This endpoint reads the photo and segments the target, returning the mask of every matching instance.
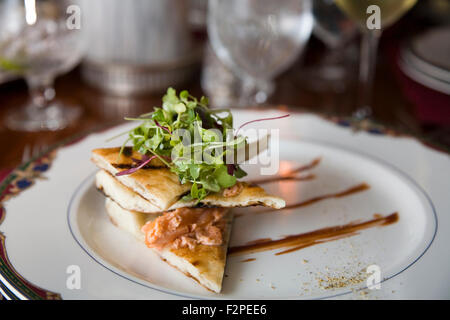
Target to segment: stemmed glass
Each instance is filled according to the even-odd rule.
[[[274,90],[273,78],[292,64],[297,58],[303,49],[312,31],[313,21],[311,10],[312,5],[310,0],[209,0],[208,33],[212,47],[216,54],[222,61],[227,66],[242,80],[243,85],[240,104],[245,105],[249,103],[264,103]]]
[[[77,119],[81,113],[78,107],[65,105],[55,99],[54,80],[56,76],[68,71],[76,65],[81,58],[84,47],[79,27],[82,22],[76,21],[81,15],[77,16],[77,7],[74,7],[74,1],[69,2],[64,0],[0,0],[0,68],[24,77],[28,85],[31,98],[29,103],[7,114],[5,125],[14,130],[25,131],[55,130],[64,128]]]
[[[417,0],[335,0],[336,4],[353,20],[357,23],[363,35],[361,46],[359,80],[358,108],[354,115],[355,118],[361,120],[372,117],[372,112],[371,102],[378,44],[383,29],[394,23],[399,19],[410,9],[414,6]]]
[[[324,43],[328,50],[322,56],[316,64],[309,65],[304,68],[301,76],[307,78],[303,83],[315,91],[327,91],[332,90],[336,92],[343,92],[352,78],[352,72],[351,67],[354,47],[353,42],[358,30],[355,24],[338,8],[333,0],[315,0],[313,4],[314,25],[313,34]]]

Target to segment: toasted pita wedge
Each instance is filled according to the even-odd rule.
[[[132,234],[140,241],[144,242],[145,236],[141,229],[144,224],[155,219],[160,215],[156,214],[148,214],[140,212],[129,210],[124,209],[114,201],[110,198],[106,198],[105,203],[106,210],[109,216],[112,223],[121,229],[126,231]]]
[[[264,189],[256,185],[249,184],[244,182],[240,182],[242,186],[242,191],[235,196],[225,197],[222,192],[210,194],[198,203],[201,205],[232,208],[230,207],[243,207],[261,205],[277,209],[283,208],[285,205],[285,201],[281,198],[267,194]],[[168,209],[171,210],[184,207],[193,207],[199,204],[195,201],[188,201],[179,200]]]
[[[105,195],[111,198],[119,204],[123,208],[129,210],[147,213],[155,213],[163,211],[146,199],[121,183],[113,176],[104,170],[100,170],[96,176],[96,184],[97,188],[103,191]],[[224,207],[241,207],[257,205],[263,205],[277,209],[285,206],[284,200],[278,197],[269,195],[260,187],[254,185],[250,185],[246,183],[242,183],[242,190],[238,195],[231,197],[225,197],[222,192],[209,195],[201,201],[200,205]],[[193,207],[199,205],[196,201],[191,201],[187,202],[180,199],[166,210],[172,210],[183,207]]]
[[[217,293],[221,291],[223,277],[226,261],[226,256],[231,230],[232,214],[228,212],[225,217],[227,223],[225,229],[223,236],[224,243],[219,246],[197,245],[194,249],[184,248],[175,249],[171,248],[167,248],[160,251],[155,249],[149,249],[155,251],[164,261],[195,280],[207,289]],[[105,207],[112,223],[121,229],[129,232],[136,237],[139,241],[144,242],[144,233],[140,230],[146,222],[156,218],[156,215],[149,215],[124,209],[119,205],[107,197]]]
[[[131,189],[124,185],[109,173],[103,170],[99,170],[96,175],[96,187],[101,191],[107,196],[119,204],[122,208],[133,211],[145,213],[156,213],[161,211],[161,209],[150,202],[139,194],[135,192]]]
[[[119,180],[124,185],[143,197],[147,200],[160,211],[166,210],[177,201],[180,197],[191,189],[191,184],[181,184],[176,174],[172,172],[167,168],[160,166],[163,164],[157,159],[153,159],[146,168],[137,171],[129,175],[115,176],[115,179]],[[141,159],[142,155],[129,149],[119,156],[120,148],[93,149],[91,159],[97,166],[113,175],[129,167],[133,164],[133,158]]]
[[[96,179],[97,187],[126,209],[148,213],[165,211],[183,207],[192,207],[199,204],[195,201],[186,202],[180,199],[191,189],[191,183],[182,184],[179,181],[177,175],[165,167],[161,167],[162,163],[157,159],[152,160],[149,166],[129,175],[115,176],[115,174],[134,164],[132,158],[141,159],[141,154],[131,151],[131,149],[119,156],[120,148],[110,148],[108,149],[97,149],[92,151],[92,160],[96,165],[110,174],[100,173]],[[233,197],[225,197],[222,192],[208,195],[200,204],[225,207],[239,207],[255,205],[262,205],[278,209],[285,206],[285,200],[268,194],[259,186],[242,183],[243,188],[241,193]]]

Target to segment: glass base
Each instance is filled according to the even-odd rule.
[[[5,124],[9,129],[17,131],[26,131],[30,132],[45,131],[56,131],[67,127],[78,119],[81,114],[80,108],[75,106],[67,106],[58,101],[42,109],[37,108],[32,105],[28,105],[17,110],[11,111],[6,117]]]
[[[240,96],[238,102],[238,107],[254,105],[261,105],[267,102],[269,98],[275,90],[275,85],[272,81],[258,80],[259,81],[252,80],[242,81],[241,91]]]

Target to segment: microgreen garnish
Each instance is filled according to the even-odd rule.
[[[145,156],[144,155],[143,160],[140,161],[136,159],[132,159],[133,161],[138,163],[138,166],[127,170],[122,171],[116,174],[116,176],[126,175],[131,174],[135,172],[144,167],[154,159],[158,157],[154,156],[150,157]]]
[[[140,125],[128,132],[128,136],[121,150],[121,154],[127,143],[131,142],[134,150],[144,155],[141,160],[135,159],[135,167],[118,173],[117,175],[124,175],[133,173],[149,164],[151,160],[158,158],[173,172],[177,174],[181,184],[192,183],[191,192],[182,199],[187,200],[202,199],[212,192],[216,192],[234,185],[237,179],[247,175],[242,169],[235,170],[230,174],[224,159],[228,148],[236,149],[246,144],[246,137],[227,139],[227,131],[233,130],[233,119],[229,109],[214,110],[208,109],[208,100],[205,96],[199,100],[189,94],[186,90],[177,95],[175,89],[169,88],[163,98],[162,108],[156,107],[153,112],[142,115],[136,118],[125,118],[130,121],[141,121]],[[237,165],[233,165],[233,169],[240,167]]]
[[[164,130],[170,134],[171,134],[171,132],[167,127],[161,126],[157,120],[155,119],[154,118],[155,125],[160,128]]]
[[[121,171],[116,175],[124,175],[133,173],[149,164],[153,159],[157,158],[173,172],[177,174],[181,184],[192,183],[190,193],[183,197],[183,200],[201,200],[211,193],[216,192],[235,185],[238,179],[247,175],[237,163],[226,164],[226,156],[229,151],[245,150],[247,138],[238,135],[239,130],[247,124],[265,119],[251,121],[241,126],[237,132],[233,135],[233,118],[230,109],[218,109],[212,110],[208,108],[208,100],[205,96],[199,100],[191,95],[185,90],[177,94],[173,88],[169,88],[162,99],[162,107],[155,107],[153,112],[144,114],[136,118],[124,118],[130,121],[140,121],[139,125],[128,132],[128,136],[119,152],[122,153],[127,143],[131,142],[134,150],[143,155],[141,160],[134,159],[135,166],[129,170]],[[286,116],[268,119],[277,119]]]
[[[257,119],[246,122],[240,126],[236,132],[236,136],[237,136],[241,128],[242,128],[248,125],[249,124],[256,122],[271,120],[273,120],[285,118],[290,116],[291,115],[287,114],[282,116],[276,117],[265,118]]]

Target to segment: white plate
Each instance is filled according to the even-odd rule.
[[[415,37],[403,46],[399,59],[399,63],[402,70],[412,79],[430,88],[446,94],[450,94],[450,67],[448,57],[450,53],[450,44],[447,40],[450,35],[450,28],[446,27],[439,27],[427,31]]]
[[[318,166],[301,174],[314,174],[316,178],[308,181],[277,182],[263,185],[268,191],[281,196],[290,204],[319,196],[338,192],[363,182],[371,185],[369,190],[339,198],[329,198],[301,208],[255,215],[259,208],[239,209],[233,225],[231,247],[262,238],[279,238],[286,235],[303,233],[327,227],[372,219],[375,213],[386,215],[398,211],[400,219],[394,224],[366,229],[353,236],[312,246],[283,255],[274,255],[282,249],[228,257],[222,293],[218,295],[210,293],[193,281],[164,263],[148,249],[110,223],[104,210],[104,198],[93,186],[95,167],[89,160],[90,150],[99,147],[113,146],[119,142],[105,143],[106,139],[126,129],[122,126],[99,134],[94,134],[75,144],[59,149],[49,169],[41,168],[46,179],[35,180],[36,185],[18,194],[20,187],[26,187],[27,173],[13,180],[9,192],[17,192],[17,196],[3,199],[6,212],[0,230],[6,237],[2,253],[7,253],[9,260],[0,257],[1,292],[13,298],[61,297],[66,299],[93,298],[157,299],[188,298],[274,299],[283,298],[450,298],[450,256],[448,251],[450,219],[449,215],[450,157],[445,153],[433,150],[412,138],[352,131],[315,115],[295,113],[288,119],[256,124],[262,128],[280,128],[281,171],[310,162],[320,156],[322,160]],[[366,290],[366,268],[371,265],[379,265],[382,281],[380,290]],[[242,111],[236,111],[236,125],[255,118],[280,115],[278,111]],[[81,289],[67,289],[68,266],[79,266],[81,273]],[[257,175],[258,167],[246,165],[252,179]],[[24,172],[33,172],[33,163]]]

